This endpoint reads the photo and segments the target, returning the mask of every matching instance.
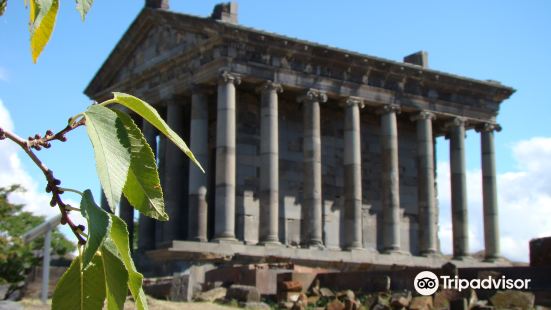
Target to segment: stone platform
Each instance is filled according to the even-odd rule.
[[[345,251],[331,249],[301,248],[273,245],[248,245],[241,243],[225,243],[182,241],[173,241],[168,247],[147,252],[147,256],[156,263],[163,263],[180,261],[207,262],[215,262],[256,263],[289,262],[303,265],[344,270],[366,270],[411,267],[439,268],[444,264],[451,261],[458,267],[485,267],[510,266],[510,262],[504,261],[486,262],[473,258],[466,258],[462,260],[453,260],[445,256],[433,256],[427,257],[410,255],[401,253],[387,254],[382,254],[376,251],[360,250]]]

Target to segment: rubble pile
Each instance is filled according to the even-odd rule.
[[[289,309],[293,310],[312,309],[343,310],[380,310],[403,309],[421,310],[444,309],[455,309],[459,310],[476,309],[484,310],[499,309],[534,309],[534,294],[529,292],[513,291],[498,291],[488,300],[480,300],[474,290],[461,291],[450,289],[445,289],[438,291],[433,296],[421,296],[410,291],[390,291],[365,293],[348,290],[333,292],[330,288],[313,286],[307,293],[300,293],[295,283],[288,283],[284,282],[279,286],[283,290],[278,293],[278,301],[276,309]],[[284,290],[290,287],[289,291]]]

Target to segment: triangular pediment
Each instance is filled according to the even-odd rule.
[[[168,60],[173,57],[197,46],[200,42],[204,40],[205,36],[200,34],[188,32],[173,28],[169,25],[156,25],[151,28],[144,37],[141,43],[136,46],[126,59],[125,64],[121,66],[112,82],[115,84],[124,80],[134,75],[139,74],[157,64]]]
[[[176,27],[162,15],[145,9],[135,20],[120,40],[88,86],[84,93],[92,97],[99,91],[138,75],[144,71],[196,47],[207,39],[207,35],[195,29],[186,30],[180,26]]]

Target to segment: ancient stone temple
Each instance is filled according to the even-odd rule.
[[[238,24],[237,4],[233,3],[217,5],[210,17],[198,17],[169,11],[167,1],[147,1],[146,5],[116,46],[84,92],[95,101],[110,98],[112,91],[124,91],[140,97],[154,105],[172,128],[184,138],[207,171],[204,175],[172,144],[147,123],[143,123],[143,131],[156,153],[170,222],[158,222],[139,216],[138,251],[160,263],[202,259],[240,259],[251,261],[282,259],[316,265],[337,263],[418,266],[439,266],[448,259],[441,255],[438,234],[438,203],[435,178],[436,170],[435,138],[447,136],[450,148],[453,243],[453,258],[460,264],[488,265],[499,258],[498,209],[496,198],[494,135],[500,128],[496,121],[500,104],[515,91],[494,81],[482,81],[428,69],[428,53],[418,52],[397,62],[254,29]],[[465,154],[465,133],[475,129],[481,136],[483,192],[483,210],[486,260],[480,261],[469,257]],[[124,201],[119,210],[132,227],[133,211]]]

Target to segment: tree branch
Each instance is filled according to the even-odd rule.
[[[57,204],[62,215],[61,224],[67,224],[71,229],[78,240],[79,244],[85,244],[86,241],[79,232],[83,230],[83,227],[78,227],[82,225],[77,225],[70,219],[69,214],[71,207],[62,201],[61,196],[64,193],[59,186],[62,182],[60,180],[55,178],[52,171],[43,163],[41,161],[31,149],[33,143],[31,139],[25,140],[14,133],[0,128],[0,140],[7,139],[11,140],[21,147],[43,173],[47,181],[46,191],[52,193],[52,198],[50,204],[53,208]],[[83,124],[82,120],[74,124],[70,124],[64,129],[57,134],[53,135],[49,138],[47,137],[34,140],[42,140],[48,143],[52,140],[56,139],[60,140],[66,133]]]
[[[42,149],[42,147],[47,148],[51,147],[51,141],[56,140],[63,142],[67,141],[66,134],[76,128],[85,124],[85,118],[81,118],[81,119],[73,123],[73,118],[70,118],[67,126],[57,133],[55,135],[51,130],[47,130],[44,137],[37,133],[34,137],[29,137],[28,140],[27,145],[31,148],[38,150],[38,151]]]

